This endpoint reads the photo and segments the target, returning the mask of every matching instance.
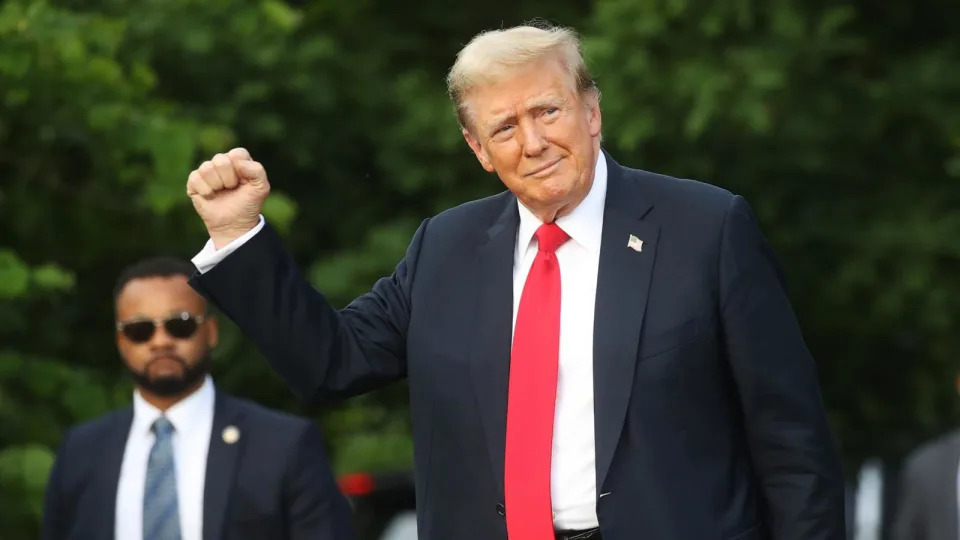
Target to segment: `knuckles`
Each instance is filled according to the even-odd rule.
[[[187,179],[187,193],[204,193],[210,191],[218,191],[224,188],[221,172],[226,168],[230,168],[237,175],[242,175],[248,177],[257,177],[263,180],[257,185],[264,197],[270,192],[270,185],[267,179],[265,168],[260,162],[253,160],[247,150],[241,147],[236,147],[225,153],[218,153],[202,163],[190,173]]]

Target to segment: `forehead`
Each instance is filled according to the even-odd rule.
[[[156,277],[136,278],[127,283],[117,298],[116,305],[118,318],[137,316],[157,317],[166,315],[172,311],[185,310],[193,312],[201,312],[205,306],[205,300],[189,285],[186,276],[171,276],[169,277]]]
[[[557,58],[549,57],[507,72],[492,82],[478,86],[466,94],[466,101],[476,120],[486,122],[505,115],[516,114],[518,109],[532,108],[552,101],[565,101],[575,96],[574,84],[569,73]]]

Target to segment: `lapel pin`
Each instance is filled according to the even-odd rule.
[[[232,425],[227,427],[223,430],[222,435],[223,441],[228,444],[233,444],[237,442],[240,437],[240,433],[239,429],[235,426]]]
[[[630,235],[628,241],[627,247],[628,247],[638,252],[642,252],[643,241],[633,235]]]

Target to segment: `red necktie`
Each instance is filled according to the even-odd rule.
[[[544,224],[537,230],[538,252],[527,276],[521,297],[516,320],[509,376],[505,460],[505,502],[507,531],[510,540],[553,540],[555,536],[553,525],[550,482],[553,432],[558,369],[560,326],[561,284],[560,267],[554,251],[570,238],[556,223]]]

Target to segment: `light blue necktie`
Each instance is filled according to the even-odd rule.
[[[143,501],[143,540],[180,540],[180,530],[176,481],[176,473],[173,453],[172,440],[174,429],[169,420],[164,417],[159,417],[152,426],[156,439],[149,456]]]

